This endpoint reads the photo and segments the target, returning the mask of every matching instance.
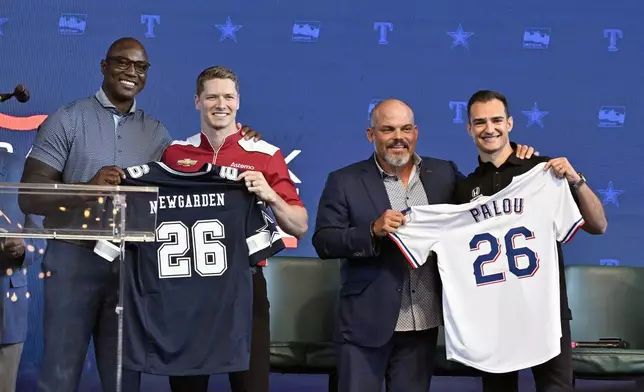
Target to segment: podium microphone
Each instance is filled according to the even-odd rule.
[[[19,101],[17,102],[23,103],[27,102],[30,98],[28,90],[21,84],[20,84],[15,87],[14,92],[10,93],[0,94],[0,102],[6,101],[14,97]]]

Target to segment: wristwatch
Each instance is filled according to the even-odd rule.
[[[578,189],[587,182],[585,176],[580,172],[576,173],[580,176],[580,180],[574,184],[572,184],[572,186],[574,189]]]

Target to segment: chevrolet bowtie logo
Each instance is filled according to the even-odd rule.
[[[184,159],[178,160],[176,163],[181,166],[186,167],[194,166],[199,161],[186,158]]]

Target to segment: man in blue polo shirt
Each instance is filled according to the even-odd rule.
[[[165,148],[172,140],[163,124],[136,106],[135,97],[145,86],[149,64],[145,49],[137,40],[126,38],[113,43],[100,65],[104,77],[102,86],[95,95],[75,101],[60,108],[48,117],[39,128],[33,147],[26,160],[22,182],[37,183],[75,183],[97,185],[111,185],[121,172],[118,166],[126,167],[158,159]],[[97,364],[103,391],[108,392],[116,391],[117,316],[115,312],[118,296],[119,278],[118,263],[108,263],[93,252],[94,241],[76,241],[50,240],[43,261],[43,268],[51,274],[44,281],[44,304],[43,325],[44,351],[38,391],[74,392],[77,388],[90,339],[93,335]],[[53,228],[59,225],[56,213],[61,205],[73,210],[80,202],[68,196],[47,196],[21,195],[19,201],[23,212],[44,216],[44,228]],[[128,376],[134,377],[133,383],[138,383],[138,374],[124,373],[123,385],[128,386]]]

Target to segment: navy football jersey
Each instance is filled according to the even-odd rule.
[[[126,267],[126,284],[124,310],[124,367],[156,375],[200,375],[248,370],[252,319],[252,266],[282,250],[284,245],[273,221],[255,195],[248,192],[243,182],[236,181],[238,169],[207,164],[197,173],[185,173],[173,170],[159,161],[145,165],[127,168],[123,185],[159,187],[158,201],[154,202],[127,199],[127,220],[144,219],[157,211],[156,242],[136,243],[138,257]]]

